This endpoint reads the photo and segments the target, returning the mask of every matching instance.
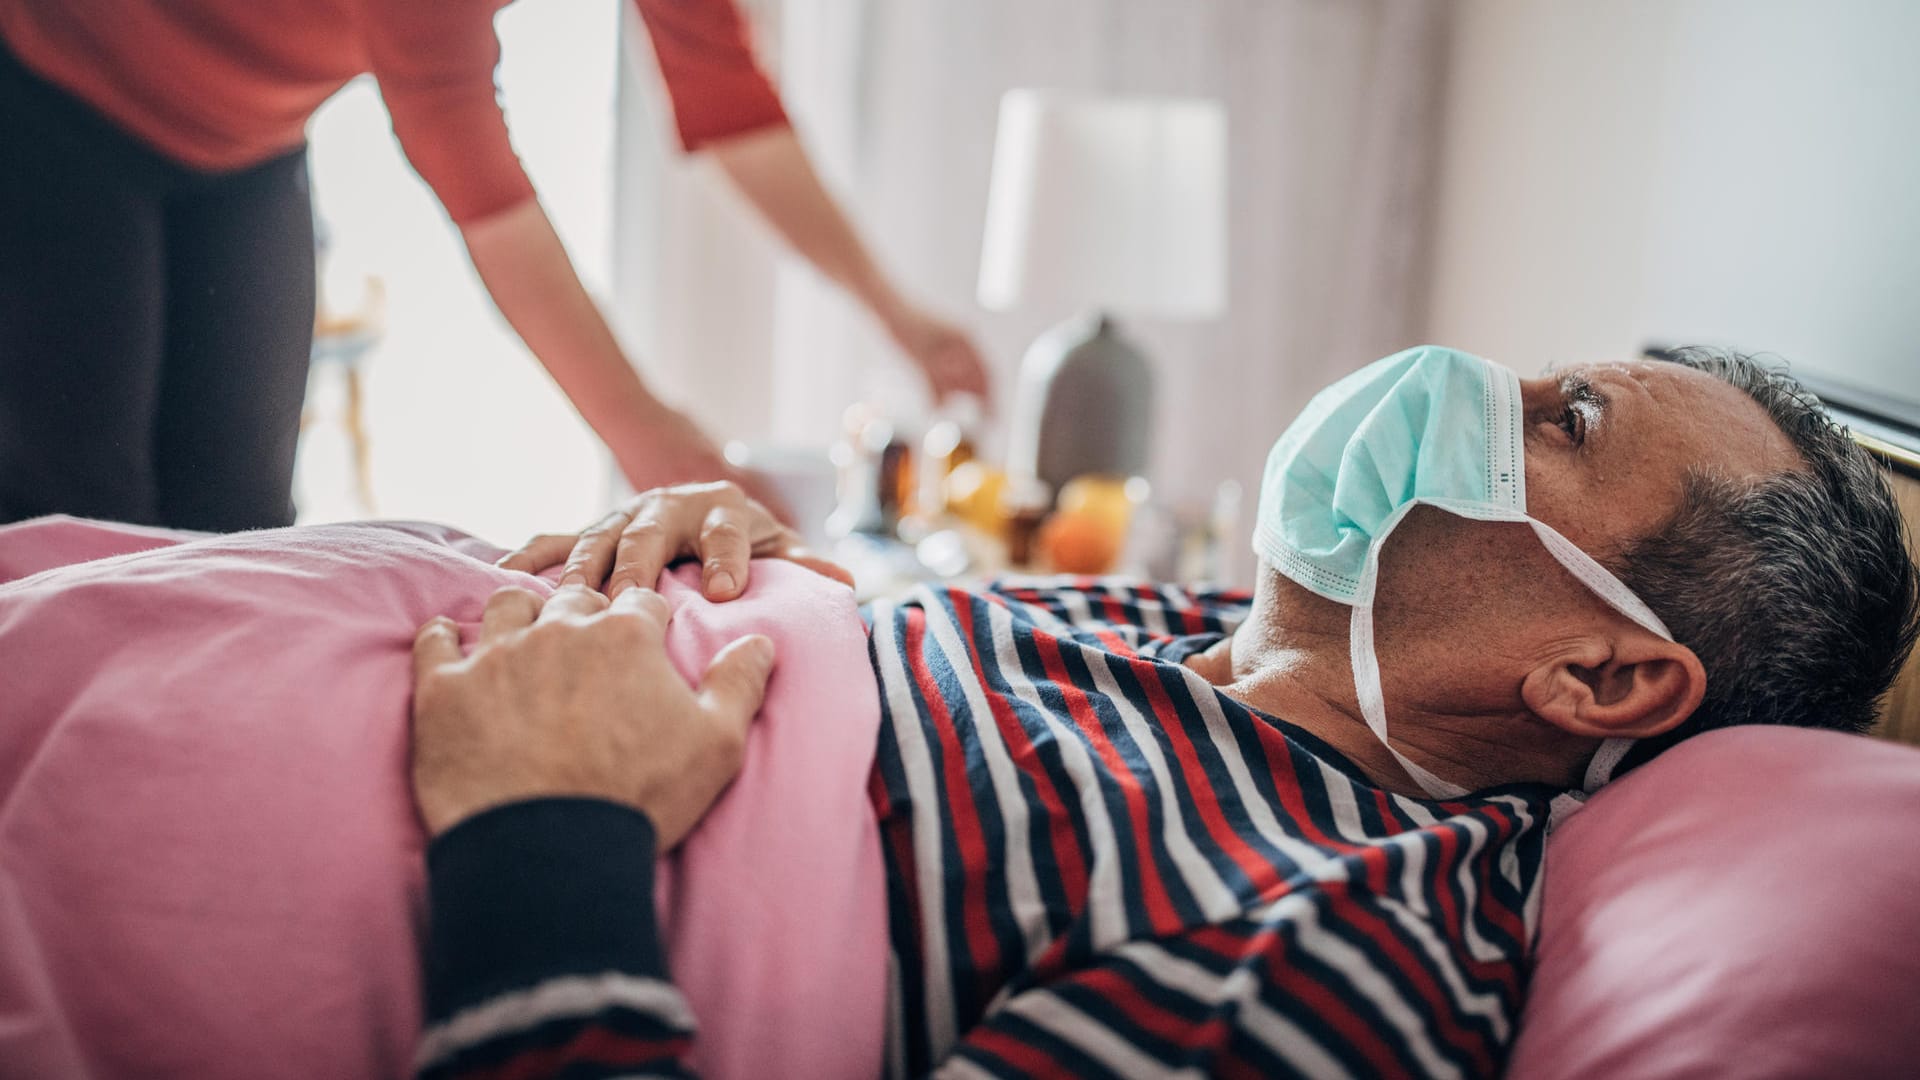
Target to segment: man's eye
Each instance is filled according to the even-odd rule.
[[[1570,404],[1565,407],[1558,423],[1567,434],[1571,443],[1577,447],[1584,443],[1586,432],[1586,424],[1583,410],[1574,404]]]

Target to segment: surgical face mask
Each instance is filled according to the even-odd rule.
[[[1673,640],[1665,625],[1622,582],[1553,528],[1527,515],[1523,450],[1524,416],[1519,379],[1511,370],[1456,350],[1421,346],[1376,362],[1320,392],[1274,445],[1266,464],[1253,544],[1254,551],[1285,576],[1320,595],[1351,607],[1350,648],[1359,706],[1368,726],[1424,791],[1437,798],[1458,797],[1467,791],[1410,761],[1390,742],[1375,642],[1373,609],[1383,544],[1412,508],[1426,504],[1472,520],[1527,523],[1562,566],[1614,608],[1662,638]],[[1583,783],[1589,793],[1605,784],[1633,741],[1609,738],[1595,753]]]

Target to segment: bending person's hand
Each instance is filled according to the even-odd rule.
[[[767,508],[734,484],[725,482],[668,487],[640,493],[579,534],[542,534],[498,561],[501,567],[536,574],[564,562],[561,584],[581,584],[616,597],[635,585],[651,589],[664,569],[682,556],[694,556],[702,563],[703,595],[714,601],[736,599],[747,587],[750,558],[767,557],[789,560],[851,587],[854,579],[845,569],[806,550],[795,532],[781,524]]]
[[[937,403],[962,393],[975,395],[983,408],[991,405],[989,378],[985,361],[971,337],[961,328],[917,308],[905,308],[887,319],[888,332],[924,375]]]
[[[648,589],[630,589],[613,602],[585,587],[563,587],[544,602],[531,591],[510,587],[493,594],[485,609],[482,634],[471,655],[463,655],[456,626],[443,616],[427,623],[416,637],[412,780],[419,813],[433,837],[486,809],[533,798],[570,796],[614,800],[649,815],[662,853],[679,843],[706,812],[740,769],[747,733],[774,665],[773,643],[760,635],[734,641],[713,660],[696,691],[683,681],[665,654],[664,635],[671,613],[665,599]]]

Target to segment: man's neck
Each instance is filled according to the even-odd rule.
[[[1350,609],[1285,581],[1280,587],[1263,586],[1246,621],[1229,637],[1185,664],[1238,702],[1309,731],[1361,768],[1379,787],[1414,797],[1429,797],[1367,726],[1357,700],[1349,649]],[[1460,717],[1428,717],[1417,708],[1404,704],[1394,708],[1391,735],[1399,752],[1435,774],[1471,790],[1504,782],[1511,778],[1493,774],[1511,765],[1495,747],[1474,746],[1472,737],[1460,738],[1478,725],[1463,725]]]

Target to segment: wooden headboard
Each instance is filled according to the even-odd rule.
[[[1820,398],[1834,418],[1847,426],[1854,439],[1888,468],[1889,481],[1906,523],[1909,556],[1920,564],[1920,404],[1888,393],[1824,378],[1802,376],[1801,381]],[[1884,702],[1875,735],[1920,746],[1920,648],[1914,649]]]

